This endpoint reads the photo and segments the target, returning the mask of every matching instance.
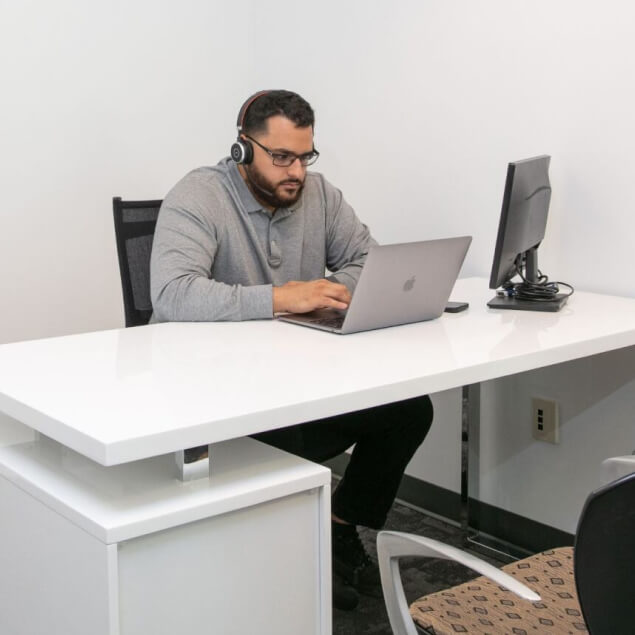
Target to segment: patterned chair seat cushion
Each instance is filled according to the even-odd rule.
[[[467,633],[527,635],[537,633],[544,635],[574,634],[587,632],[576,592],[573,571],[573,550],[570,546],[546,551],[502,567],[505,572],[517,578],[541,596],[541,602],[528,602],[482,576],[456,587],[422,597],[410,605],[410,612],[417,625],[436,635],[454,635],[458,633]]]

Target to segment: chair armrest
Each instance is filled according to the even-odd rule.
[[[398,558],[408,556],[416,556],[438,558],[455,561],[471,569],[530,602],[540,601],[540,596],[515,578],[475,556],[461,550],[435,540],[416,535],[390,531],[380,531],[377,537],[377,548],[382,587],[388,615],[394,635],[417,635],[416,628],[410,615],[400,576]]]

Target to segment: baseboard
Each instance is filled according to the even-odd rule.
[[[574,535],[485,503],[470,499],[470,524],[474,529],[532,553],[560,546],[573,545]],[[460,494],[404,474],[397,496],[402,501],[454,523],[460,521]],[[343,475],[350,458],[346,453],[324,463],[337,475]]]

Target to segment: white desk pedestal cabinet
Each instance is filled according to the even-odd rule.
[[[173,476],[173,454],[106,468],[44,437],[36,441],[0,448],[0,632],[4,635],[141,635],[208,634],[223,635],[257,633],[274,635],[331,634],[330,557],[330,471],[245,437],[220,443],[212,447],[212,477],[183,483]]]

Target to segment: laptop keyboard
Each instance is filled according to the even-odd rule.
[[[340,316],[333,316],[321,318],[316,318],[311,320],[311,323],[332,328],[341,328],[345,317],[344,314]]]

